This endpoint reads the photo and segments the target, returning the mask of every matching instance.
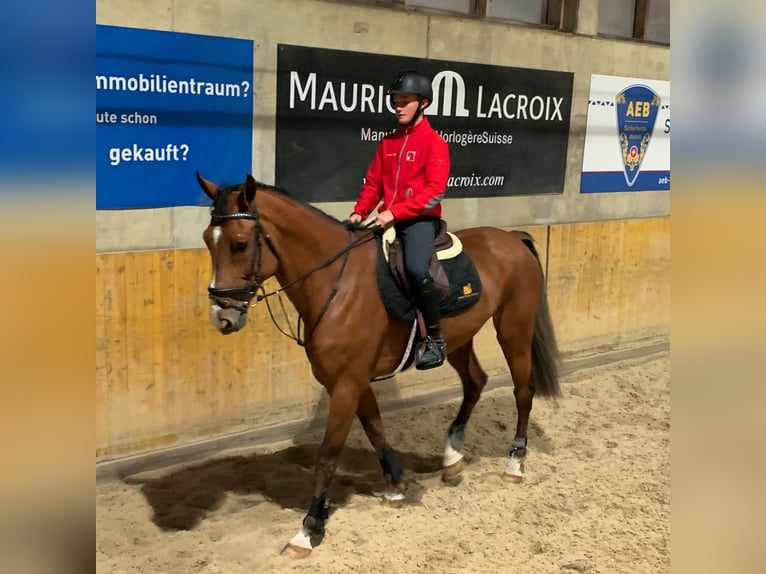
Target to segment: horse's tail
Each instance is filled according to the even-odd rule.
[[[532,361],[531,382],[534,386],[536,394],[547,397],[555,397],[561,395],[558,370],[559,354],[555,333],[549,310],[547,298],[546,279],[544,277],[536,318],[532,346]],[[534,255],[537,260],[542,272],[542,266],[539,255],[535,247],[533,237],[525,232],[513,231]]]

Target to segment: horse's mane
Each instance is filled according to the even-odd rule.
[[[282,196],[299,205],[319,215],[337,225],[344,226],[341,221],[318,208],[310,204],[294,198],[287,190],[255,180],[258,190],[263,190],[275,193]],[[220,211],[224,212],[228,203],[228,198],[231,193],[243,191],[244,186],[244,182],[236,184],[226,184],[219,186],[219,192],[212,208],[216,211]]]

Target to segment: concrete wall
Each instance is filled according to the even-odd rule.
[[[453,229],[485,224],[526,229],[535,236],[548,272],[549,298],[562,350],[569,353],[604,346],[615,347],[668,332],[669,321],[669,193],[578,194],[590,74],[599,73],[669,80],[669,48],[636,42],[592,37],[597,27],[597,1],[580,0],[574,34],[444,13],[358,3],[317,0],[97,0],[97,23],[255,39],[253,174],[264,182],[274,181],[276,47],[280,43],[575,72],[573,103],[565,192],[560,196],[445,200],[444,216]],[[255,309],[244,332],[224,338],[207,324],[209,259],[200,238],[209,216],[206,207],[96,212],[97,426],[97,457],[108,458],[210,436],[323,413],[323,390],[313,379],[303,350],[276,332],[262,306]],[[376,385],[381,402],[459,383],[453,370],[448,367],[425,373],[413,371]],[[479,359],[490,374],[508,373],[492,330],[488,325],[476,338]],[[351,204],[318,204],[335,217],[346,217]]]
[[[220,3],[207,0],[97,0],[97,23],[255,39],[253,174],[261,181],[274,182],[274,175],[277,43],[283,43],[397,55],[574,72],[573,103],[565,190],[561,196],[444,200],[444,216],[455,229],[481,224],[512,226],[660,216],[669,214],[669,194],[665,192],[579,194],[590,75],[596,73],[669,80],[669,47],[555,31],[503,22],[434,11],[406,9],[400,5],[380,6],[319,0],[229,0]],[[206,225],[207,209],[186,207],[150,210],[97,211],[97,251],[202,247],[201,231]],[[580,0],[577,31],[595,33],[598,8],[593,0]],[[319,206],[336,217],[345,217],[351,209],[348,203],[324,203]]]

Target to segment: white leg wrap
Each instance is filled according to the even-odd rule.
[[[302,528],[295,536],[290,539],[289,543],[292,545],[310,550],[314,549],[313,548],[310,541],[309,530]]]
[[[504,472],[511,475],[518,476],[523,476],[522,468],[521,463],[521,459],[516,457],[509,457],[507,465]]]
[[[395,501],[402,500],[405,498],[403,494],[399,492],[393,491],[388,491],[384,492],[384,498],[390,501]]]
[[[444,454],[443,463],[443,467],[448,467],[458,462],[463,459],[463,455],[459,452],[454,449],[448,439],[446,446]]]

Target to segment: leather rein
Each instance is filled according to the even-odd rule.
[[[280,263],[281,259],[272,239],[261,223],[259,213],[254,209],[253,211],[222,214],[212,211],[211,216],[213,222],[237,219],[246,219],[255,221],[254,237],[256,244],[256,253],[253,259],[253,266],[244,285],[229,287],[208,287],[209,299],[224,309],[232,308],[244,314],[259,301],[266,300],[267,307],[271,320],[280,333],[295,341],[299,346],[306,346],[309,342],[337,293],[351,250],[371,239],[378,226],[372,225],[360,228],[366,231],[356,238],[349,228],[350,242],[339,251],[317,265],[273,291],[267,293],[263,287],[265,279],[261,275],[262,251],[264,243]],[[301,338],[301,324],[303,320],[299,313],[297,324],[297,335],[293,330],[288,318],[287,322],[290,332],[286,332],[278,323],[272,311],[269,298],[278,294],[283,316],[288,316],[280,294],[287,288],[308,277],[315,272],[328,266],[343,256],[343,261],[331,289],[319,314],[310,331],[306,328],[307,337]],[[230,298],[235,295],[244,296],[250,299],[256,297],[253,303]]]

